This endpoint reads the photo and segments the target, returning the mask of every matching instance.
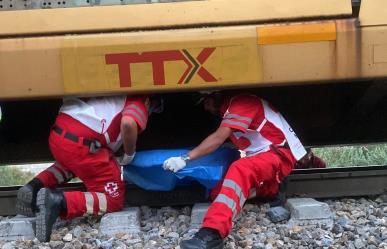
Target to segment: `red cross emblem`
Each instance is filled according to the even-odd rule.
[[[105,186],[105,190],[110,196],[115,197],[119,195],[119,193],[117,192],[118,188],[118,187],[117,183],[112,182],[108,182]]]

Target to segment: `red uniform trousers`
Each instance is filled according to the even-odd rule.
[[[108,148],[102,147],[95,154],[89,153],[89,147],[85,146],[82,138],[76,143],[63,137],[65,132],[60,135],[54,131],[51,131],[49,139],[49,145],[52,153],[56,161],[53,165],[38,175],[37,178],[43,183],[45,187],[52,188],[63,182],[70,180],[73,176],[77,176],[82,180],[86,187],[88,192],[73,191],[64,193],[67,205],[67,212],[60,215],[62,218],[69,219],[87,214],[97,215],[107,212],[119,211],[123,208],[125,189],[124,183],[121,179],[121,172],[120,167],[112,153]]]
[[[290,174],[296,161],[289,149],[281,148],[277,152],[271,151],[261,153],[255,156],[242,158],[236,161],[231,165],[226,174],[219,193],[209,208],[204,218],[203,227],[212,228],[218,230],[220,234],[223,238],[229,234],[232,228],[232,220],[241,210],[246,200],[250,197],[254,197],[256,190],[256,195],[268,197],[269,196],[275,196],[278,192],[280,181],[285,177]]]

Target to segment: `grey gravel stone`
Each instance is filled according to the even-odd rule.
[[[332,209],[333,225],[332,229],[322,224],[307,225],[299,224],[290,227],[282,223],[273,223],[265,217],[270,207],[266,204],[248,204],[242,209],[241,214],[234,219],[234,226],[230,234],[225,240],[225,249],[233,249],[294,248],[307,249],[312,248],[345,249],[349,248],[354,249],[364,248],[375,249],[387,249],[387,234],[385,209],[387,204],[375,199],[354,199],[349,198],[338,200],[329,200],[323,201]],[[59,226],[53,230],[51,243],[41,243],[37,240],[19,240],[10,242],[0,241],[0,248],[4,247],[23,249],[92,249],[96,248],[139,249],[167,249],[178,248],[180,240],[192,237],[198,229],[190,227],[191,217],[191,208],[187,207],[175,209],[170,207],[156,208],[145,207],[141,207],[140,221],[141,229],[138,233],[118,233],[114,235],[105,235],[98,232],[100,220],[88,217],[83,217],[66,223],[67,227]],[[74,235],[71,241],[64,243],[63,238],[68,234]],[[8,221],[9,217],[0,217],[1,221]]]
[[[4,249],[14,249],[15,247],[15,243],[9,242],[5,243],[1,248]]]
[[[20,215],[10,219],[3,219],[0,223],[0,240],[8,241],[20,239],[33,239],[35,236],[34,228],[36,219],[34,218],[30,218],[22,216],[20,216]]]
[[[107,241],[102,242],[100,246],[98,246],[102,249],[112,249],[113,247],[113,241],[114,240],[110,239]]]
[[[167,236],[170,238],[175,238],[175,239],[179,238],[179,234],[175,232],[170,232],[170,234],[169,232]]]
[[[60,241],[50,241],[49,244],[52,249],[62,249],[64,246],[65,245],[64,242]]]
[[[340,218],[335,222],[341,226],[346,226],[350,224],[350,223],[349,219],[341,217],[342,218]]]
[[[83,231],[83,229],[79,226],[77,226],[73,229],[72,234],[75,236],[73,237],[79,238],[81,235]]]
[[[140,232],[140,209],[136,207],[132,207],[120,212],[110,213],[104,215],[101,220],[100,229],[100,233],[104,235],[114,235],[120,233],[136,233]]]
[[[286,205],[289,209],[293,218],[296,219],[304,220],[319,219],[328,219],[332,217],[332,214],[329,207],[326,203],[316,201],[316,200],[309,198],[291,198],[287,200]]]
[[[365,245],[361,239],[356,239],[354,243],[354,246],[359,249],[360,248],[364,248],[365,246]]]
[[[254,243],[252,247],[252,249],[265,249],[265,244],[263,243]]]
[[[66,243],[64,247],[61,249],[73,249],[73,245],[70,243]]]
[[[290,210],[291,214],[291,218],[286,225],[289,227],[300,226],[319,227],[325,228],[329,230],[333,228],[333,215],[329,208],[328,204],[320,202],[310,198],[294,198],[292,199],[288,199],[286,203],[286,207]]]
[[[288,220],[290,217],[290,212],[286,209],[284,207],[278,206],[277,207],[273,207],[268,210],[267,214],[270,220],[275,223],[278,222],[285,221],[283,220]]]
[[[323,238],[321,241],[321,246],[326,247],[328,247],[334,244],[334,240],[330,238]]]
[[[72,234],[69,233],[67,234],[63,237],[63,241],[68,242],[72,241],[73,237]]]
[[[341,225],[340,225],[336,223],[336,224],[333,225],[332,232],[335,234],[339,234],[343,232],[344,230]]]

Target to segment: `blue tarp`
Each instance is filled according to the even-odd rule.
[[[192,183],[193,179],[209,189],[213,188],[222,177],[232,162],[239,158],[239,153],[236,149],[224,148],[223,147],[210,154],[199,159],[189,162],[187,166],[176,173],[165,171],[162,167],[164,161],[170,157],[182,155],[188,152],[190,149],[155,150],[143,151],[137,152],[135,157],[131,164],[124,167],[124,179],[129,182],[132,182],[143,189],[159,191],[168,191],[173,189],[177,185],[184,185]]]

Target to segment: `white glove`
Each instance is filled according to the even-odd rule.
[[[183,157],[179,156],[180,157],[172,157],[164,161],[163,166],[164,170],[169,170],[175,173],[180,170],[186,166],[186,161]]]
[[[121,157],[120,157],[118,161],[121,166],[124,166],[130,164],[132,162],[134,158],[136,153],[135,152],[131,155],[127,155],[126,153]]]

